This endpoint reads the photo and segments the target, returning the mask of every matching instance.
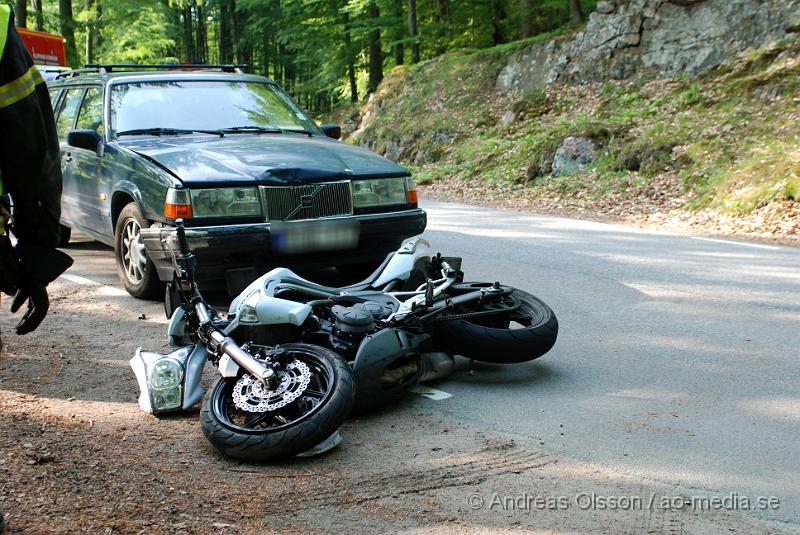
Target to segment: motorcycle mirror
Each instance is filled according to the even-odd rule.
[[[176,309],[180,307],[181,301],[177,285],[174,281],[166,284],[165,296],[164,301],[164,306],[166,317],[170,320]]]

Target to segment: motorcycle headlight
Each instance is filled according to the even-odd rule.
[[[353,188],[353,204],[355,208],[364,208],[388,205],[405,204],[409,203],[407,188],[407,181],[405,177],[396,178],[361,180],[353,180],[352,184]]]
[[[256,188],[230,188],[196,189],[191,190],[192,212],[194,218],[206,217],[260,216],[261,212],[261,206]]]
[[[182,388],[179,386],[166,389],[155,389],[151,391],[151,395],[154,412],[161,412],[180,408],[182,403]]]
[[[148,381],[151,387],[155,389],[168,389],[173,388],[182,384],[183,376],[183,368],[181,364],[173,358],[166,357],[158,359],[150,368],[148,375]]]
[[[167,355],[151,352],[138,350],[136,354],[130,363],[137,377],[141,393],[139,404],[146,412],[157,413],[180,409],[183,401],[185,370],[187,362],[192,350],[191,345],[179,349]]]

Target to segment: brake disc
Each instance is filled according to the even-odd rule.
[[[256,380],[249,374],[243,375],[235,384],[232,395],[234,403],[239,409],[250,412],[270,412],[281,408],[296,400],[307,388],[310,382],[311,374],[310,368],[304,363],[295,359],[280,370],[276,370],[278,377],[278,386],[274,389],[267,389],[261,382]]]

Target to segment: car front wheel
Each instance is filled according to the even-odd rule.
[[[141,233],[141,229],[148,225],[135,203],[129,203],[122,210],[118,218],[115,228],[115,252],[118,275],[124,287],[132,296],[143,299],[154,298],[163,292],[163,284],[159,279],[155,266],[147,257]]]

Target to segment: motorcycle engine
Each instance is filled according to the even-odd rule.
[[[375,302],[367,301],[368,302],[357,303],[350,306],[336,305],[331,308],[332,327],[330,331],[330,338],[331,344],[349,358],[354,357],[355,350],[366,335],[376,332],[376,319],[384,319],[392,313],[391,309]]]
[[[361,303],[347,307],[339,305],[332,306],[331,311],[335,321],[335,330],[337,334],[349,337],[353,337],[353,335],[364,335],[372,332],[375,328],[375,323],[373,313],[369,306],[374,303]],[[381,308],[378,304],[374,305]]]

